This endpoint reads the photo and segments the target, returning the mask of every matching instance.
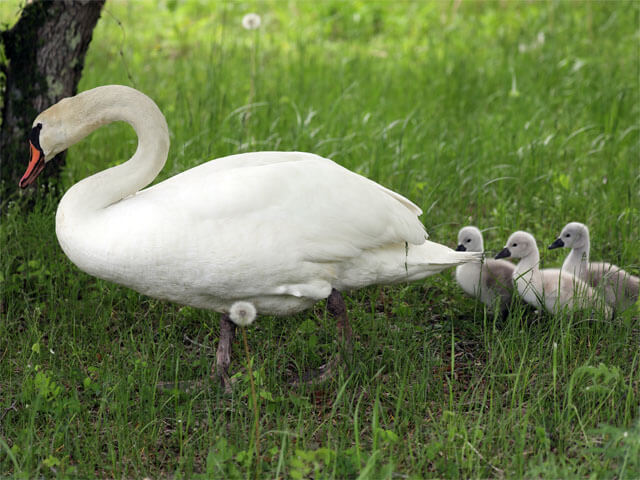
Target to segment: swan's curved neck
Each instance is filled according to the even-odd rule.
[[[539,251],[535,249],[525,257],[521,258],[517,265],[514,271],[514,276],[520,276],[529,278],[532,277],[535,272],[539,271],[539,266],[540,258]]]
[[[582,244],[578,247],[573,247],[563,263],[562,269],[581,279],[586,279],[589,259],[590,241],[587,235]]]
[[[65,194],[58,207],[57,222],[77,222],[99,210],[104,209],[130,195],[134,194],[153,180],[162,168],[166,160],[169,148],[169,139],[168,128],[164,117],[156,105],[149,97],[129,87],[117,86],[106,86],[89,90],[56,105],[56,109],[52,114],[57,122],[63,124],[67,137],[65,146],[69,146],[77,142],[101,126],[116,121],[125,121],[133,127],[138,137],[138,145],[135,154],[127,162],[100,172],[77,183]]]

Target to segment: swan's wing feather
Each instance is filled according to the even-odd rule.
[[[362,251],[400,243],[422,244],[428,235],[418,217],[422,211],[406,198],[338,165],[331,161],[315,155],[293,152],[260,152],[218,159],[194,168],[143,191],[127,201],[132,206],[137,197],[147,204],[152,203],[164,211],[169,218],[177,212],[190,219],[189,224],[225,224],[225,228],[275,246],[289,249],[301,259],[318,262],[333,262],[356,256]],[[213,230],[211,236],[219,234]]]
[[[402,204],[417,216],[422,215],[422,210],[416,205],[405,197],[370,180],[342,167],[330,160],[317,155],[304,152],[289,152],[266,151],[262,152],[254,152],[227,156],[206,163],[202,167],[212,174],[220,174],[234,170],[251,168],[282,163],[288,163],[304,161],[311,162],[315,162],[320,165],[336,167],[344,173],[356,176],[363,180],[372,184]],[[180,175],[185,175],[200,167],[196,167]]]

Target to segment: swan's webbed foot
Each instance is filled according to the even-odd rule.
[[[218,377],[225,393],[229,394],[232,393],[232,387],[228,372],[228,369],[231,362],[231,345],[234,339],[236,326],[230,319],[228,314],[223,314],[220,320],[220,336],[216,356],[216,362],[212,369],[212,376]]]
[[[303,383],[307,384],[311,384],[323,382],[335,376],[338,367],[344,360],[344,356],[350,356],[352,349],[352,330],[348,318],[346,306],[343,296],[335,289],[333,289],[327,300],[327,310],[336,320],[336,326],[338,331],[339,345],[339,352],[334,355],[328,362],[317,370],[304,373],[301,379],[290,381],[291,385],[297,386]]]

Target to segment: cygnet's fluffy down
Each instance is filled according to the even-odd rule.
[[[563,229],[559,237],[550,245],[549,249],[564,247],[572,249],[563,262],[562,270],[575,276],[586,282],[592,287],[602,291],[608,304],[620,311],[627,309],[638,301],[640,281],[639,277],[630,274],[618,266],[605,262],[589,262],[590,242],[589,230],[584,224],[577,222],[570,222]]]
[[[610,307],[606,306],[597,292],[590,287],[584,282],[567,272],[557,269],[539,269],[539,251],[534,237],[527,232],[517,231],[510,236],[504,248],[495,258],[511,257],[520,259],[513,273],[513,278],[517,291],[524,301],[537,308],[543,308],[552,313],[557,314],[566,308],[573,310],[592,309],[603,310],[606,316],[610,318],[611,312]]]
[[[458,284],[467,294],[480,300],[492,311],[498,310],[504,315],[510,306],[513,292],[513,273],[516,265],[506,260],[485,259],[483,263],[461,265],[456,268],[456,280]],[[459,230],[457,251],[466,251],[483,252],[483,237],[479,229],[473,226],[468,226]]]

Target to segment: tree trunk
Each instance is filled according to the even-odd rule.
[[[13,28],[0,32],[0,40],[4,50],[6,62],[2,67],[6,83],[3,95],[0,130],[0,191],[5,196],[17,188],[17,183],[27,165],[28,149],[27,139],[33,121],[38,113],[63,98],[76,94],[84,63],[84,59],[96,24],[105,0],[35,0],[25,6],[18,21]],[[54,161],[49,162],[43,176],[57,175],[64,159],[61,153]]]

